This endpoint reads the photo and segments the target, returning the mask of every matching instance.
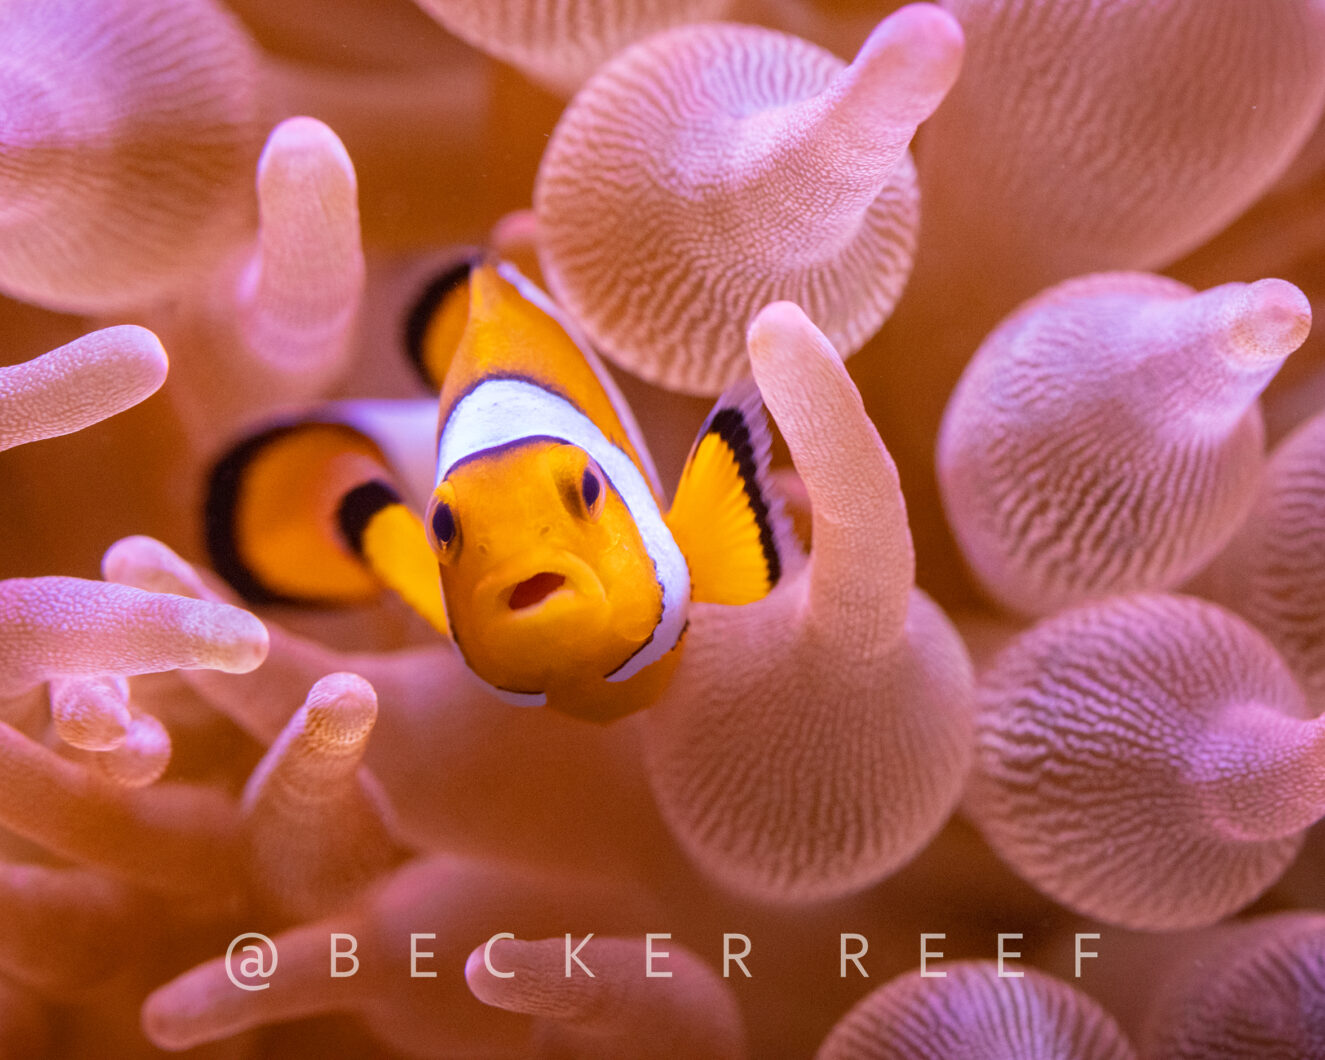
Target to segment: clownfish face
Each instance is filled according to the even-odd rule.
[[[606,677],[625,663],[652,636],[663,607],[655,568],[630,512],[597,463],[579,446],[546,439],[531,439],[505,448],[488,450],[455,464],[433,493],[424,522],[439,563],[448,619],[456,642],[471,670],[491,685],[510,692],[531,693],[570,689]]]

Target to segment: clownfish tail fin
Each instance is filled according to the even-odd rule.
[[[277,423],[242,440],[217,460],[209,477],[204,512],[207,551],[214,569],[249,601],[335,607],[368,603],[387,586],[443,633],[447,632],[436,565],[420,520],[402,503],[390,466],[375,440],[349,424],[322,419],[302,419]]]
[[[747,379],[732,386],[723,394],[700,429],[681,476],[666,522],[689,565],[692,599],[707,603],[742,604],[761,599],[779,582],[795,544],[780,499],[767,480],[771,441],[767,415],[754,380]]]
[[[406,318],[403,337],[406,355],[419,377],[435,393],[440,392],[450,363],[468,323],[470,304],[470,276],[474,268],[489,260],[483,252],[475,251],[445,268],[430,279],[413,301]]]

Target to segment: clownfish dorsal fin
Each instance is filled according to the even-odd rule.
[[[767,480],[770,440],[767,416],[754,380],[747,379],[727,389],[704,423],[687,459],[666,522],[689,566],[692,600],[709,603],[744,604],[763,598],[780,579],[792,547],[791,529]]]
[[[471,270],[483,260],[481,254],[473,253],[447,266],[434,276],[416,297],[406,318],[404,332],[405,351],[412,366],[424,384],[435,393],[441,392],[452,359],[459,345],[469,319],[470,303],[469,281]]]
[[[402,501],[392,469],[374,439],[347,423],[310,417],[278,423],[241,440],[217,461],[209,478],[204,512],[207,547],[214,569],[249,601],[336,607],[369,603],[388,587],[443,635],[448,633],[436,562],[420,519]]]
[[[635,421],[610,375],[573,322],[539,289],[510,264],[476,258],[462,283],[468,294],[467,313],[446,366],[440,394],[439,423],[443,431],[456,402],[484,381],[503,378],[525,380],[567,401],[586,416],[637,465],[657,497],[660,492],[656,473]],[[447,325],[437,324],[437,336],[452,334],[458,314],[447,314]]]

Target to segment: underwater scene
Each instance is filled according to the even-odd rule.
[[[792,1058],[910,1060],[1325,1059],[1325,419],[1325,349],[1311,315],[1325,294],[1325,0],[130,0],[0,1],[0,1058]]]

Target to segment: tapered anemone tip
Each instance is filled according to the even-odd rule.
[[[168,731],[160,721],[152,715],[140,713],[134,717],[121,744],[109,752],[97,756],[95,761],[103,776],[116,783],[129,788],[143,788],[155,783],[164,773],[170,762],[172,751],[172,742]]]
[[[240,335],[250,354],[308,393],[326,384],[345,367],[349,336],[362,297],[365,269],[362,245],[355,169],[341,141],[332,130],[315,118],[297,117],[282,122],[270,133],[257,168],[259,231],[254,251],[238,278],[236,297]]]
[[[258,668],[266,659],[270,645],[269,634],[264,624],[254,615],[244,610],[226,605],[217,605],[217,626],[213,643],[215,658],[209,662],[206,668],[237,674],[248,673]]]
[[[144,398],[158,390],[165,383],[169,368],[169,360],[165,350],[157,335],[148,329],[137,325],[119,325],[103,329],[95,334],[115,361],[123,386],[132,388]]]
[[[1232,333],[1239,351],[1254,361],[1281,361],[1300,347],[1310,331],[1312,320],[1311,306],[1305,294],[1291,283],[1278,279],[1262,279],[1246,287],[1233,310]]]
[[[147,997],[143,1004],[140,1015],[140,1025],[146,1039],[160,1049],[173,1052],[185,1050],[201,1043],[189,1034],[190,1013],[181,1009],[173,994],[166,994],[160,989]]]
[[[308,696],[305,732],[324,744],[343,744],[358,745],[364,742],[373,729],[377,716],[377,699],[375,691],[369,682],[354,673],[333,673],[319,680],[313,687]]]
[[[853,72],[878,83],[885,104],[894,120],[908,119],[918,124],[932,113],[955,82],[961,69],[965,48],[965,37],[961,26],[953,16],[935,4],[919,3],[904,7],[880,23],[865,41],[851,66]]]
[[[123,678],[85,677],[53,679],[50,685],[49,694],[52,718],[58,735],[67,744],[87,751],[104,752],[120,747],[126,740],[132,720],[128,704],[128,684]]]
[[[216,601],[216,596],[204,584],[193,567],[162,542],[145,535],[131,535],[112,544],[103,555],[101,566],[102,577],[108,582],[134,587],[145,591],[167,593],[197,599]]]
[[[464,977],[471,992],[478,1000],[487,1005],[498,1008],[510,1008],[509,989],[504,989],[509,981],[504,977],[493,976],[488,970],[487,963],[489,958],[499,970],[509,969],[509,964],[500,964],[501,942],[500,940],[489,950],[486,943],[475,948],[466,959],[464,970]]]
[[[289,179],[292,171],[316,168],[330,176],[338,169],[338,174],[351,189],[357,186],[355,170],[348,153],[340,139],[326,124],[315,118],[306,116],[296,116],[283,121],[272,130],[260,158],[258,166],[258,186],[264,190],[271,186],[270,182],[279,178]]]
[[[757,312],[747,329],[747,340],[752,348],[757,346],[763,351],[801,338],[808,334],[820,334],[801,308],[794,302],[784,300],[770,303]]]
[[[834,345],[810,319],[799,305],[789,301],[779,301],[767,305],[756,314],[747,331],[747,348],[752,366],[765,370],[797,361],[804,357],[817,355],[840,363],[842,359]]]

